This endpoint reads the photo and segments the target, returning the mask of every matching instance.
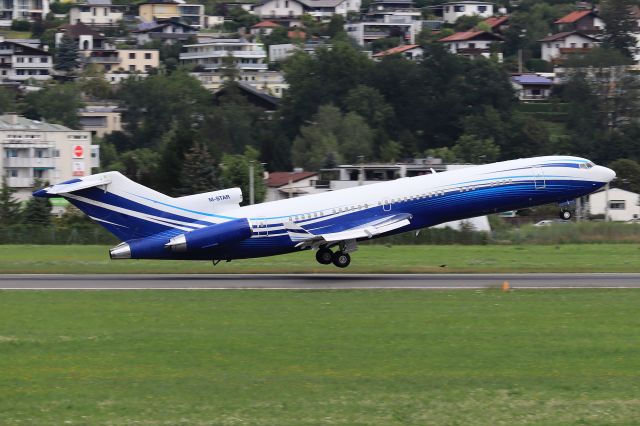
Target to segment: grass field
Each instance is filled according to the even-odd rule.
[[[517,425],[637,425],[640,418],[640,292],[629,290],[537,291],[502,292],[492,290],[441,292],[379,291],[286,291],[186,292],[164,291],[127,292],[0,292],[0,425],[104,424],[117,425],[216,425],[220,424],[293,425],[338,424],[361,425]]]
[[[352,263],[347,269],[337,269],[333,265],[325,266],[317,264],[312,251],[258,259],[239,260],[212,266],[211,262],[195,261],[155,261],[127,260],[111,261],[108,256],[108,246],[50,246],[0,245],[0,273],[287,273],[291,272],[310,273],[350,272],[355,273],[400,273],[437,272],[441,273],[470,272],[640,272],[640,244],[567,244],[558,246],[548,245],[435,246],[361,246],[360,250],[352,254]]]

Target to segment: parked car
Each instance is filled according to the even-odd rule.
[[[571,223],[571,222],[567,220],[557,219],[551,219],[547,220],[543,220],[533,225],[537,227],[549,226],[559,224],[566,224]]]

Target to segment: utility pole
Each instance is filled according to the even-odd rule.
[[[253,205],[255,201],[254,188],[254,161],[250,159],[249,164],[249,196],[250,204]]]

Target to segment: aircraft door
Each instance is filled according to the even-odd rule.
[[[261,236],[268,236],[268,228],[265,222],[260,222],[257,227],[256,231],[256,235]]]
[[[390,211],[392,206],[392,202],[389,200],[384,200],[382,205],[383,207],[383,211]]]
[[[535,189],[545,189],[546,187],[546,181],[542,167],[534,167],[533,169],[534,181],[534,185]]]

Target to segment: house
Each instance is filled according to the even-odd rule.
[[[117,51],[119,62],[117,69],[132,73],[148,74],[153,69],[157,69],[159,66],[159,51],[155,49],[123,49]]]
[[[269,112],[275,112],[279,107],[280,99],[265,93],[264,93],[250,85],[243,82],[237,82],[234,86],[239,92],[239,94],[245,98],[250,104]],[[220,99],[225,96],[230,89],[230,86],[222,86],[219,90],[214,93],[214,98],[216,102],[220,102]]]
[[[262,92],[277,98],[281,98],[289,86],[285,81],[283,73],[279,71],[257,71],[247,70],[245,71],[239,71],[235,79],[237,81],[249,85]],[[189,74],[198,79],[205,88],[213,92],[218,91],[229,78],[222,73],[218,72],[193,72]]]
[[[557,28],[558,32],[567,32],[578,31],[584,34],[593,35],[601,33],[605,27],[604,21],[599,17],[596,11],[592,9],[593,10],[583,10],[573,11],[554,22]]]
[[[348,11],[359,12],[361,3],[361,0],[262,0],[253,7],[254,14],[264,21],[266,19],[284,23],[285,26],[299,26],[301,23],[300,18],[303,14],[307,14],[319,21],[328,21],[333,15],[338,14],[346,17]]]
[[[318,172],[308,172],[297,170],[292,172],[271,172],[265,180],[267,189],[265,201],[274,201],[287,198],[291,198],[319,192],[311,182],[318,176]]]
[[[413,44],[409,45],[403,45],[399,46],[377,53],[373,55],[373,59],[378,61],[386,56],[393,55],[400,55],[410,60],[415,61],[422,59],[424,53],[423,49],[418,45]]]
[[[231,58],[236,68],[241,71],[255,70],[267,70],[266,52],[262,43],[251,43],[242,39],[216,39],[214,40],[184,46],[185,51],[180,54],[180,59],[183,64],[188,65],[192,65],[205,71],[220,72],[227,66],[227,58]]]
[[[58,124],[51,124],[29,119],[12,113],[8,113],[0,116],[0,154],[3,160],[0,164],[0,175],[7,176],[7,185],[17,191],[16,197],[19,201],[29,199],[34,188],[34,179],[46,180],[54,184],[74,178],[91,174],[91,169],[99,166],[99,147],[90,144],[92,140],[90,131],[74,130]]]
[[[590,215],[604,215],[606,219],[617,221],[627,221],[640,218],[640,194],[617,188],[611,188],[609,191],[603,190],[589,195],[589,211]]]
[[[348,12],[360,12],[361,0],[300,0],[303,4],[305,13],[313,17],[320,22],[328,22],[333,15],[341,15],[346,17]]]
[[[291,44],[293,43],[269,45],[269,62],[275,62],[283,60],[291,56],[298,51],[302,51],[310,55],[314,55],[317,49],[322,48],[330,50],[332,49],[332,45],[322,41],[318,42],[309,42],[302,44]]]
[[[552,35],[539,40],[541,44],[541,58],[546,61],[551,62],[557,62],[565,59],[567,55],[584,53],[591,49],[599,44],[599,40],[594,37],[575,31],[565,32]]]
[[[89,56],[89,53],[94,50],[113,50],[113,46],[109,45],[104,35],[92,29],[82,22],[75,24],[66,24],[59,27],[58,31],[55,35],[55,46],[58,47],[63,37],[66,36],[71,38],[78,43],[78,50],[85,56]]]
[[[116,131],[122,131],[121,112],[117,106],[101,105],[90,105],[78,110],[79,122],[83,130],[91,132],[92,135],[102,138],[106,135]]]
[[[442,17],[445,23],[454,24],[461,16],[478,16],[487,18],[494,15],[494,4],[490,2],[476,1],[458,1],[456,2],[449,2],[445,3],[441,6],[442,10]]]
[[[447,37],[441,39],[438,41],[444,43],[447,48],[451,53],[468,57],[476,57],[480,56],[489,58],[495,55],[502,62],[502,54],[495,46],[503,42],[503,38],[496,34],[484,31],[468,31],[466,32],[459,32]]]
[[[551,93],[553,85],[553,81],[545,77],[533,74],[525,74],[523,75],[513,76],[511,80],[519,100],[524,101],[529,101],[544,100],[548,99]]]
[[[166,44],[172,44],[178,41],[186,41],[197,33],[197,29],[183,22],[177,18],[170,18],[168,19],[160,19],[156,22],[148,23],[140,23],[137,30],[133,30],[130,34],[136,39],[138,45],[145,44],[154,40],[159,40]]]
[[[422,16],[422,12],[420,8],[416,8],[413,0],[374,0],[369,5],[367,13],[367,20],[383,20],[385,15],[407,16],[411,16],[411,19],[416,20],[420,20]]]
[[[46,48],[42,48],[37,44],[28,44],[5,40],[0,36],[0,79],[5,80],[16,81],[37,80],[41,81],[50,79],[53,66],[53,58]]]
[[[31,22],[38,20],[44,21],[47,15],[50,11],[50,4],[49,0],[2,0],[0,11],[0,27],[10,27],[13,20],[25,20]]]
[[[282,26],[272,21],[261,21],[250,28],[250,33],[254,35],[269,35],[277,28],[281,28]]]
[[[149,0],[138,5],[138,17],[143,22],[155,22],[161,19],[180,18],[187,24],[196,28],[202,28],[206,27],[205,10],[204,5],[200,4],[189,4],[182,1],[170,0]]]
[[[123,15],[124,7],[113,5],[111,0],[87,0],[86,3],[74,4],[69,11],[69,23],[72,24],[82,23],[91,26],[111,26],[116,24],[123,19]]]
[[[496,16],[490,17],[482,22],[490,27],[492,32],[502,35],[509,27],[509,16]]]
[[[376,40],[393,36],[400,37],[408,43],[414,44],[417,36],[422,30],[422,25],[421,21],[415,21],[409,16],[402,17],[390,16],[385,16],[383,21],[375,21],[353,22],[345,24],[344,28],[348,36],[352,37],[359,45],[363,46]]]

